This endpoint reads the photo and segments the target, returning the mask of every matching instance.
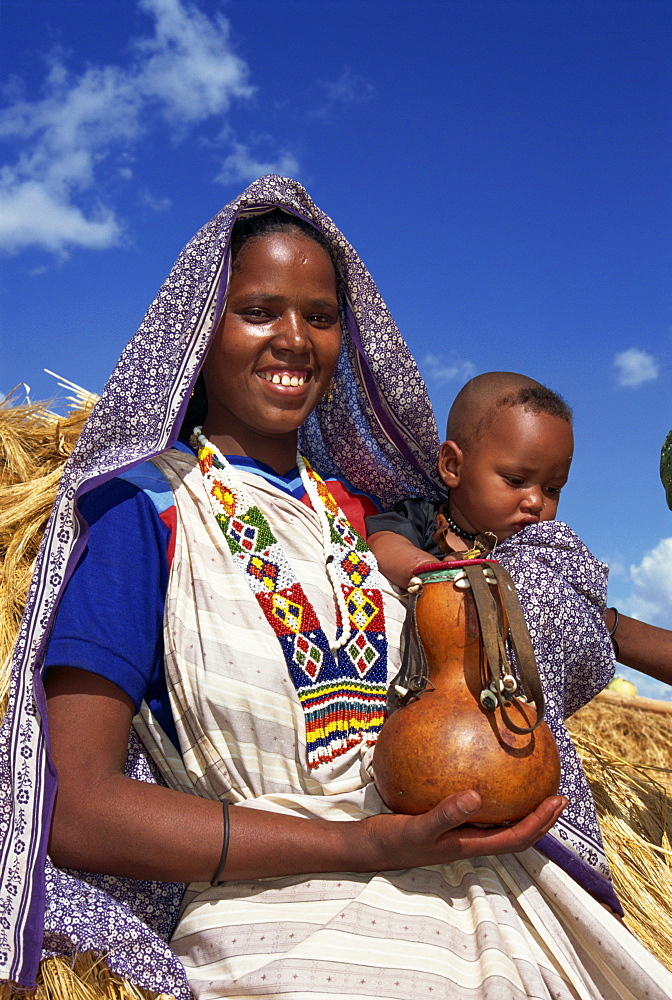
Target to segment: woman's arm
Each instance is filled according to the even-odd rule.
[[[115,684],[97,675],[73,668],[53,667],[46,683],[52,755],[60,778],[50,844],[51,858],[57,865],[131,877],[170,881],[210,881],[218,866],[223,840],[222,804],[128,778],[123,774],[128,736],[134,709],[132,701]],[[246,808],[230,808],[231,835],[229,853],[222,877],[230,879],[258,878],[316,872],[392,870],[441,863],[487,854],[503,854],[527,849],[553,826],[567,801],[560,797],[547,798],[532,815],[510,828],[478,829],[463,825],[481,804],[477,794],[470,790],[445,800],[422,816],[378,815],[360,821],[338,822],[294,817]]]
[[[667,684],[672,684],[672,631],[654,626],[644,622],[619,614],[617,626],[611,637],[616,640],[618,648],[616,657],[619,662],[635,669]],[[607,608],[604,617],[607,628],[611,631],[616,623],[616,616],[613,608]]]

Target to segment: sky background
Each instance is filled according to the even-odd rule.
[[[624,612],[672,628],[672,519],[659,478],[660,446],[672,424],[670,345],[672,337],[671,252],[672,2],[509,0],[2,0],[0,94],[1,395],[25,381],[33,399],[51,397],[58,390],[46,367],[97,393],[181,249],[194,232],[255,177],[272,171],[297,177],[360,252],[405,336],[426,380],[441,428],[456,391],[472,374],[492,370],[522,371],[561,393],[575,410],[576,453],[559,513],[610,568],[609,600]],[[639,694],[672,699],[672,690],[637,676]]]

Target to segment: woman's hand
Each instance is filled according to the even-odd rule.
[[[381,814],[362,821],[369,839],[372,856],[371,870],[399,869],[434,864],[443,864],[458,860],[489,854],[508,854],[526,850],[550,830],[567,804],[566,797],[556,796],[545,799],[532,814],[512,826],[482,828],[467,825],[470,818],[481,806],[480,796],[472,789],[443,799],[432,811],[416,816]]]

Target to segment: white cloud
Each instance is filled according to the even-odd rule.
[[[672,574],[670,570],[672,555],[672,537],[663,539],[651,550],[645,554],[638,565],[631,565],[619,584],[619,592],[630,583],[630,593],[617,601],[622,614],[665,628],[672,628]],[[632,680],[641,696],[672,701],[672,687],[618,663],[616,674]],[[610,567],[610,576],[614,575],[615,567],[613,563]]]
[[[164,104],[167,116],[185,122],[197,121],[226,111],[233,97],[249,97],[254,92],[248,81],[248,69],[246,63],[231,51],[228,21],[218,13],[211,19],[194,7],[186,5],[179,0],[140,0],[140,6],[156,19],[155,37],[135,41],[135,48],[146,60],[137,76],[137,83],[147,97],[159,100]]]
[[[27,180],[16,184],[0,184],[0,243],[6,250],[13,252],[29,245],[39,245],[55,254],[61,254],[66,245],[76,245],[92,249],[103,249],[119,243],[123,229],[111,210],[102,206],[85,216],[79,208],[39,181]]]
[[[149,190],[144,190],[139,193],[138,198],[139,204],[157,213],[162,213],[169,210],[172,206],[172,202],[170,198],[161,198],[155,197]]]
[[[228,183],[236,181],[247,182],[267,174],[274,173],[286,176],[294,176],[298,171],[299,166],[295,157],[289,152],[282,152],[277,159],[264,161],[252,154],[250,146],[239,142],[233,142],[234,151],[223,160],[221,173],[214,179],[222,183]]]
[[[665,628],[672,628],[672,573],[670,569],[672,562],[672,537],[663,539],[651,550],[645,554],[639,565],[630,566],[629,574],[632,582],[631,596],[623,605],[623,609],[631,616]]]
[[[472,362],[460,358],[452,353],[446,356],[438,356],[429,352],[422,360],[419,365],[421,371],[427,381],[439,385],[455,382],[464,383],[473,377],[476,372],[475,367]]]
[[[631,348],[615,355],[613,364],[616,369],[618,386],[632,388],[637,388],[645,382],[655,380],[659,374],[659,366],[655,358],[646,352],[636,348]]]
[[[362,76],[353,72],[349,67],[345,67],[342,73],[335,81],[323,83],[329,101],[333,104],[348,104],[365,102],[373,98],[376,93],[374,86]]]
[[[72,245],[102,249],[119,243],[124,229],[111,206],[100,204],[91,193],[102,187],[101,178],[105,163],[111,160],[116,178],[132,178],[130,152],[149,129],[160,122],[168,123],[178,138],[193,124],[227,112],[233,100],[251,96],[247,64],[231,50],[228,21],[218,14],[211,18],[182,0],[139,0],[141,8],[155,20],[153,35],[132,41],[133,61],[127,66],[90,67],[78,77],[70,74],[59,52],[51,56],[41,98],[28,102],[14,79],[6,90],[12,101],[0,114],[0,136],[25,147],[16,162],[0,171],[0,246],[12,253],[33,244],[63,256]]]
[[[376,95],[376,89],[366,78],[353,72],[349,67],[345,67],[342,73],[335,81],[321,81],[316,85],[324,97],[319,107],[309,113],[309,117],[323,119],[327,117],[332,110],[339,107],[343,108],[351,105],[364,103],[373,99]]]

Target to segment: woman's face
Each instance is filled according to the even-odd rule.
[[[226,309],[202,369],[208,398],[208,415],[203,430],[224,453],[248,455],[274,466],[286,465],[286,455],[290,454],[293,466],[297,429],[303,424],[329,385],[340,350],[341,340],[336,280],[333,264],[325,249],[298,230],[253,237],[240,249],[231,278]]]

